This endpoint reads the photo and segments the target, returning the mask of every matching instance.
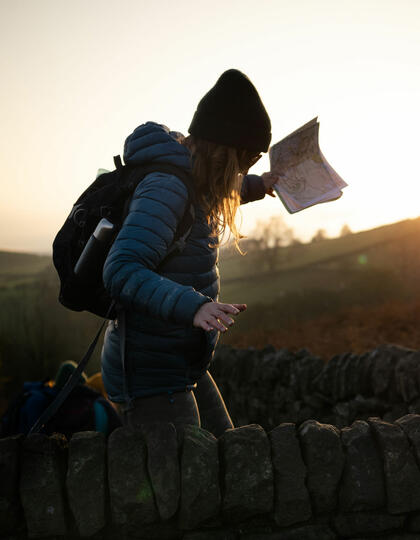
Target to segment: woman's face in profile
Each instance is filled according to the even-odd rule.
[[[249,169],[262,157],[262,154],[258,154],[249,156],[251,155],[246,156],[243,160],[243,166],[241,163],[241,174],[245,175],[248,174]]]

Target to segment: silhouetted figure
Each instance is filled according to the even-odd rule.
[[[102,371],[105,388],[110,399],[122,408],[126,424],[137,425],[154,421],[169,421],[180,427],[186,424],[202,425],[218,436],[233,425],[219,390],[208,371],[220,331],[224,332],[234,321],[232,317],[247,308],[245,304],[219,303],[218,239],[228,226],[237,243],[240,236],[234,221],[239,204],[263,198],[268,193],[273,194],[272,185],[275,179],[268,172],[260,176],[247,174],[249,169],[268,149],[271,138],[271,124],[267,113],[255,87],[243,73],[233,69],[225,72],[199,103],[189,129],[190,137],[170,131],[166,126],[152,122],[138,126],[125,142],[124,160],[127,165],[140,165],[144,163],[169,163],[190,172],[193,179],[195,216],[191,232],[181,253],[166,256],[178,226],[188,206],[188,189],[175,174],[152,172],[139,183],[130,202],[128,214],[105,262],[103,277],[106,289],[123,309],[118,320],[110,322],[106,330],[102,355]],[[125,360],[123,369],[120,349],[124,327],[125,331]]]

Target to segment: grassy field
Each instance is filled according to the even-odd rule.
[[[311,318],[289,322],[276,321],[275,327],[268,325],[259,324],[244,330],[231,332],[221,337],[220,342],[242,348],[251,347],[262,348],[269,344],[279,348],[285,348],[295,352],[302,349],[306,349],[327,361],[334,355],[346,352],[363,353],[385,343],[392,343],[419,350],[420,346],[420,302],[418,298],[410,301],[396,300],[388,301],[372,306],[354,306],[339,310],[331,314],[327,312]],[[267,306],[260,306],[256,309],[261,313],[268,309]]]
[[[0,288],[21,285],[33,281],[38,275],[43,270],[51,264],[51,258],[47,256],[14,252],[0,251]]]
[[[276,250],[276,271],[269,271],[264,262],[264,252],[250,251],[244,257],[231,251],[221,254],[220,261],[221,287],[221,300],[227,302],[264,303],[274,299],[283,297],[289,291],[316,287],[337,289],[349,287],[351,281],[358,281],[358,277],[367,270],[393,273],[400,275],[412,270],[416,264],[420,262],[420,255],[417,249],[417,239],[420,235],[420,217],[339,238],[328,239],[318,242],[280,248]],[[237,295],[242,293],[246,299],[240,300]]]
[[[247,303],[249,309],[237,317],[237,324],[221,337],[221,342],[243,347],[262,347],[269,343],[294,350],[306,348],[328,359],[334,354],[349,350],[360,352],[385,342],[398,342],[409,347],[420,348],[420,283],[418,276],[420,257],[418,242],[420,235],[420,219],[413,219],[334,239],[277,249],[276,271],[269,271],[264,263],[264,252],[250,252],[243,257],[230,251],[220,260],[221,286],[221,301]]]
[[[250,250],[244,257],[222,249],[219,266],[221,275],[221,301],[247,303],[248,309],[237,317],[236,323],[220,340],[242,347],[262,347],[269,344],[294,350],[306,348],[328,359],[335,353],[351,350],[360,352],[385,342],[396,342],[415,348],[420,348],[420,282],[418,278],[420,255],[417,238],[420,234],[420,219],[414,219],[334,239],[327,239],[314,243],[279,248],[274,252],[275,268],[266,266],[267,252]],[[87,313],[70,312],[58,303],[58,280],[49,257],[0,251],[0,382],[14,385],[25,380],[53,376],[60,362],[67,359],[79,360],[93,337],[101,319]],[[100,344],[87,372],[92,373],[99,369]]]
[[[327,238],[320,242],[309,243],[296,246],[288,246],[278,249],[278,269],[283,270],[290,270],[314,264],[326,263],[344,257],[355,256],[375,246],[394,243],[400,239],[420,234],[420,217],[399,222],[337,238]],[[221,263],[226,279],[234,279],[244,276],[247,272],[242,265],[238,265],[238,261],[248,259],[252,268],[253,262],[258,261],[259,253],[250,252],[243,258],[231,248],[226,250],[221,259]]]
[[[36,274],[34,270],[34,263],[41,264],[38,259],[19,257],[17,268],[18,275],[28,277],[24,280],[3,280],[0,289],[0,385],[6,393],[12,392],[15,387],[25,380],[39,380],[48,377],[53,378],[60,363],[66,360],[73,360],[77,361],[81,358],[100,325],[101,319],[88,313],[80,313],[69,311],[58,302],[58,279],[48,257],[43,260],[48,265]],[[87,372],[91,374],[99,369],[100,344],[91,360]]]

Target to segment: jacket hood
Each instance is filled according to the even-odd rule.
[[[177,137],[181,134],[169,130],[166,126],[152,122],[148,122],[137,127],[127,138],[124,145],[124,161],[126,164],[135,165],[148,162],[165,163],[169,163],[186,169],[190,169],[190,153],[187,148],[178,142]]]

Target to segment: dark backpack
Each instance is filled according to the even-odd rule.
[[[185,213],[177,229],[174,241],[166,257],[182,250],[194,219],[192,180],[190,174],[181,168],[168,164],[144,164],[136,166],[123,165],[120,156],[115,156],[114,160],[116,167],[114,171],[103,173],[87,188],[77,200],[65,222],[53,241],[53,261],[60,279],[59,301],[67,308],[77,311],[86,310],[102,317],[116,319],[116,311],[111,299],[104,287],[102,276],[104,262],[114,239],[120,229],[127,214],[131,197],[139,182],[150,172],[162,172],[176,175],[187,186],[189,201]],[[114,225],[111,235],[107,241],[90,256],[89,274],[82,277],[75,273],[75,266],[88,243],[92,244],[91,238],[99,222],[104,218]]]
[[[73,433],[81,431],[102,431],[107,435],[122,424],[119,417],[111,405],[97,392],[82,384],[77,384],[70,393],[52,418],[44,425],[40,431],[45,434],[50,435],[55,432],[63,433],[69,440]],[[53,401],[59,393],[59,389],[54,386],[47,385],[45,380],[35,382],[25,382],[21,391],[12,401],[1,419],[0,426],[0,437],[6,437],[21,434],[27,435],[35,422]]]
[[[55,432],[64,434],[69,440],[72,434],[82,431],[99,431],[108,436],[113,430],[122,425],[119,415],[108,401],[99,393],[84,384],[77,384],[57,411],[45,425],[47,434],[51,434]]]
[[[132,195],[139,182],[147,175],[153,172],[161,172],[176,175],[185,185],[188,192],[188,203],[183,217],[178,225],[173,242],[166,255],[165,261],[175,253],[183,250],[187,236],[191,230],[195,215],[194,210],[194,193],[191,175],[185,170],[170,164],[152,163],[135,166],[123,165],[119,155],[113,158],[117,169],[100,175],[79,197],[53,243],[53,261],[60,279],[59,301],[67,308],[77,311],[86,310],[105,318],[102,324],[76,369],[61,390],[41,413],[36,421],[30,428],[29,433],[36,433],[47,427],[76,387],[81,373],[85,368],[96,346],[107,319],[119,318],[121,360],[124,374],[124,384],[126,385],[125,350],[125,313],[108,294],[104,287],[102,275],[104,262],[114,239],[120,229],[127,214]],[[98,249],[94,233],[103,218],[113,225],[112,236]],[[93,254],[87,267],[89,271],[82,274],[75,273],[75,267],[92,244],[96,246]]]
[[[46,385],[47,380],[43,381],[31,382],[25,382],[22,389],[11,401],[7,409],[1,418],[0,429],[0,436],[5,437],[21,433],[27,434],[35,421],[52,401],[55,397],[57,393],[55,389]]]

